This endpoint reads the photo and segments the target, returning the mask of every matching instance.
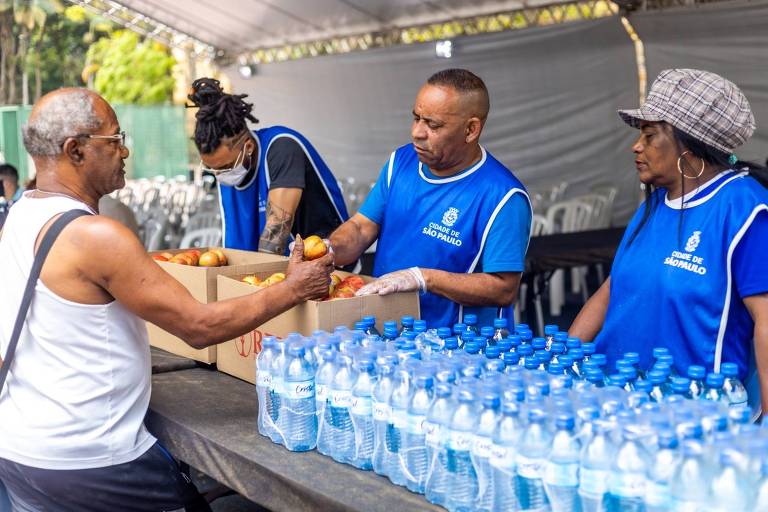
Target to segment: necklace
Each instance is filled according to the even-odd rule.
[[[46,194],[54,196],[64,197],[75,201],[84,204],[92,214],[97,215],[98,213],[80,199],[71,195],[63,193],[57,192],[53,192],[40,189],[36,187],[35,191]]]

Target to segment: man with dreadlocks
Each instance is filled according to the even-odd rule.
[[[245,121],[259,122],[251,113],[253,105],[244,101],[245,96],[224,93],[218,80],[208,78],[194,80],[189,98],[197,108],[194,140],[201,155],[203,169],[211,172],[217,177],[223,214],[223,243],[225,247],[283,254],[292,235],[308,236],[314,234],[325,237],[348,218],[343,196],[331,171],[308,140],[298,132],[282,126],[277,126],[251,131]]]

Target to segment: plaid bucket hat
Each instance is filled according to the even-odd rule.
[[[719,75],[706,71],[691,69],[668,69],[661,72],[652,85],[645,102],[639,109],[619,110],[619,115],[623,121],[635,128],[639,128],[640,121],[665,121],[698,140],[729,154],[751,137],[756,127],[755,120],[748,101],[737,86]]]

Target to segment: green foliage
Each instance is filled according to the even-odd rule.
[[[112,33],[111,37],[100,39],[89,48],[86,61],[88,65],[93,64],[98,66],[94,87],[108,102],[116,104],[129,104],[150,105],[171,102],[175,82],[172,76],[172,69],[176,62],[164,46],[149,40],[141,41],[136,33],[126,30],[120,30]]]

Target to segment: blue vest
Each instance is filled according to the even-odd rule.
[[[690,364],[703,365],[709,371],[719,371],[721,362],[735,362],[739,367],[742,380],[746,378],[750,361],[754,324],[735,288],[731,273],[731,260],[734,249],[758,213],[768,209],[768,190],[745,174],[730,171],[716,178],[686,203],[682,213],[678,205],[665,203],[665,189],[654,192],[655,209],[632,243],[628,244],[629,238],[640,221],[645,205],[640,208],[628,226],[615,258],[611,274],[610,300],[603,327],[596,339],[596,350],[607,354],[610,368],[625,352],[634,351],[640,354],[642,369],[653,364],[652,347],[667,347],[674,358],[676,370],[685,375]],[[682,230],[678,230],[682,217]]]
[[[507,168],[482,148],[482,159],[469,169],[449,178],[437,179],[427,176],[411,143],[392,152],[388,167],[388,180],[389,194],[379,236],[374,268],[374,276],[415,266],[438,269],[454,273],[473,273],[478,268],[487,234],[497,213],[514,193],[521,193],[528,199],[524,186]],[[426,320],[430,328],[449,326],[463,318],[464,308],[446,298],[427,292],[420,298],[421,318]],[[489,325],[494,317],[502,316],[512,318],[511,308],[473,308],[472,313],[478,313],[479,325]]]
[[[221,199],[223,226],[223,246],[229,248],[254,251],[258,249],[260,235],[263,231],[266,223],[266,210],[268,194],[270,187],[270,179],[267,158],[268,149],[276,139],[283,137],[294,139],[303,149],[319,178],[341,222],[345,221],[349,218],[341,190],[334,176],[317,151],[306,138],[297,131],[281,126],[275,126],[253,131],[257,146],[258,169],[251,180],[238,186],[228,186],[219,184],[219,194]]]

